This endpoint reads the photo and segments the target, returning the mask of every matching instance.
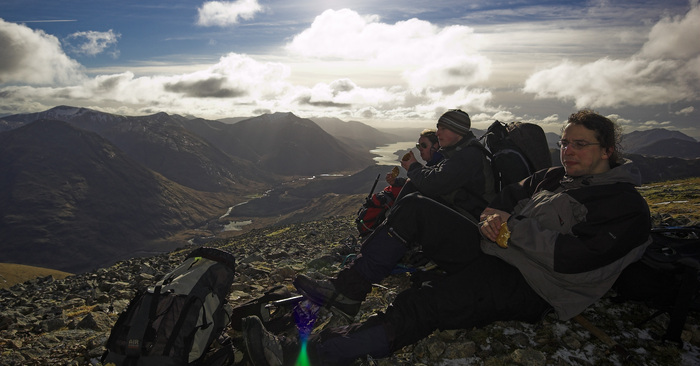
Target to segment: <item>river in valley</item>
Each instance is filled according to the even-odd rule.
[[[379,156],[373,158],[377,163],[379,165],[387,165],[392,166],[399,165],[399,159],[409,148],[413,150],[414,154],[419,161],[421,161],[419,153],[415,147],[415,141],[404,141],[381,146],[371,150],[370,152]],[[395,154],[400,150],[400,155]]]

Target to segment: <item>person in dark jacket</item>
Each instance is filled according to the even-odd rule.
[[[444,158],[434,165],[422,165],[410,151],[408,160],[401,160],[401,165],[406,171],[410,183],[405,186],[401,193],[401,197],[416,191],[423,195],[449,206],[463,215],[473,219],[478,218],[481,212],[496,195],[494,178],[490,163],[483,151],[483,147],[471,130],[471,120],[467,113],[458,109],[447,110],[438,120],[436,135],[440,145],[439,152]]]
[[[416,148],[418,149],[420,156],[425,162],[425,166],[433,166],[443,160],[444,156],[439,152],[440,146],[438,138],[435,129],[425,129],[420,133],[418,141],[416,144]],[[406,178],[402,177],[398,177],[391,172],[386,174],[385,179],[388,184],[392,186],[396,186],[400,187],[404,186],[406,182]]]
[[[444,214],[450,209],[420,195],[399,201],[387,221],[391,233],[408,245],[418,242],[438,254],[438,263],[447,274],[420,287],[413,287],[400,293],[388,308],[363,322],[343,327],[325,329],[309,338],[306,348],[312,365],[345,365],[367,355],[382,358],[429,335],[435,330],[481,327],[496,321],[515,321],[536,322],[552,310],[562,320],[572,318],[606,293],[622,270],[629,264],[639,260],[650,241],[650,217],[647,203],[635,189],[642,181],[639,172],[630,161],[619,160],[618,150],[619,132],[612,121],[587,109],[571,115],[562,130],[560,158],[563,166],[542,170],[518,183],[506,187],[482,214],[477,234],[467,228],[478,224],[458,214]],[[299,344],[294,339],[284,339],[267,332],[257,317],[244,318],[244,340],[250,357],[256,365],[274,365],[293,364],[299,351]],[[499,235],[507,230],[510,234],[508,241],[496,244]]]
[[[421,158],[426,162],[425,166],[431,166],[435,165],[444,159],[443,155],[439,152],[440,146],[437,134],[435,129],[425,129],[420,134],[418,142],[416,143],[416,147],[419,151]]]
[[[471,131],[469,115],[461,110],[449,110],[438,119],[436,135],[440,143],[440,152],[445,158],[433,166],[423,166],[411,154],[409,159],[402,161],[402,165],[407,169],[410,180],[402,190],[394,205],[389,212],[388,217],[395,216],[392,212],[398,207],[411,206],[413,203],[401,204],[405,199],[409,202],[426,200],[447,210],[434,213],[439,216],[430,219],[434,220],[444,216],[463,216],[472,221],[476,220],[494,194],[493,174],[481,147]],[[341,270],[335,278],[316,280],[303,275],[298,275],[294,282],[298,291],[316,303],[331,306],[349,318],[354,318],[366,296],[372,290],[372,284],[380,282],[392,271],[406,253],[408,243],[398,234],[390,232],[394,229],[385,223],[381,224],[363,241],[359,255],[350,266]],[[447,246],[440,250],[435,250],[429,245],[423,245],[422,251],[425,258],[436,263],[444,257],[448,262],[457,259]],[[464,228],[471,237],[478,237],[478,228],[472,225]],[[405,191],[409,185],[419,191],[405,195]],[[410,207],[402,211],[412,211]]]

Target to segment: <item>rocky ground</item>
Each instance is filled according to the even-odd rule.
[[[627,364],[650,365],[700,365],[700,320],[696,314],[688,319],[683,336],[683,348],[656,340],[654,334],[662,334],[668,318],[665,314],[639,327],[634,325],[654,311],[642,304],[615,304],[612,293],[587,310],[584,316],[621,346],[615,349],[575,322],[548,318],[536,325],[517,322],[499,322],[483,328],[438,332],[412,346],[405,348],[388,359],[358,361],[358,364],[393,365],[619,365]],[[191,248],[153,257],[127,260],[107,268],[58,280],[48,277],[39,278],[0,291],[0,365],[97,365],[112,325],[137,289],[150,284],[179,264]],[[347,254],[357,249],[352,237],[356,233],[350,217],[335,217],[321,221],[257,230],[238,237],[207,243],[231,251],[238,259],[236,280],[229,301],[234,306],[258,296],[265,290],[277,284],[283,284],[294,290],[291,281],[297,273],[330,275],[336,272]],[[410,284],[407,275],[393,275],[375,288],[357,316],[363,318],[386,307],[400,290]],[[318,328],[344,323],[343,319],[322,311]],[[240,336],[231,330],[233,338]],[[244,356],[238,352],[239,361]]]

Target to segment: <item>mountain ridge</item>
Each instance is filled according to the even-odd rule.
[[[61,253],[40,250],[33,263],[73,271],[83,271],[98,263],[140,252],[155,251],[191,240],[199,243],[223,236],[236,236],[238,232],[224,232],[231,222],[251,222],[241,232],[274,224],[304,222],[334,215],[353,215],[363,202],[377,176],[382,180],[376,189],[383,187],[383,176],[390,167],[374,165],[367,146],[404,135],[381,132],[357,122],[347,122],[337,119],[321,119],[318,123],[289,113],[268,114],[242,120],[234,124],[161,113],[136,117],[113,115],[82,108],[60,106],[40,113],[10,116],[0,122],[0,186],[0,249],[15,242],[28,243],[28,248],[46,247],[60,249]],[[686,159],[627,154],[638,164],[645,183],[700,175],[700,159]],[[17,260],[26,260],[18,247],[7,251]],[[668,136],[657,131],[643,140]],[[669,148],[668,138],[654,142]],[[74,244],[80,255],[72,255],[69,247]],[[693,141],[683,138],[679,143],[692,145]],[[24,139],[22,144],[11,142],[19,136]],[[343,172],[337,176],[320,176],[332,172]],[[555,165],[558,160],[558,152],[552,149]],[[366,141],[359,141],[370,133]]]
[[[171,235],[185,227],[200,225],[218,212],[225,212],[226,208],[220,201],[224,196],[199,192],[172,182],[137,163],[108,141],[95,133],[77,128],[65,122],[53,120],[39,120],[16,129],[0,134],[0,229],[0,247],[6,261],[24,264],[44,266],[69,272],[81,272],[140,251],[163,251],[163,244],[157,245],[152,241]]]

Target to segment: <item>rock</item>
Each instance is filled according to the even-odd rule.
[[[547,364],[547,359],[545,355],[540,351],[535,350],[529,348],[525,349],[519,349],[514,351],[511,355],[511,359],[516,363],[520,365],[529,366],[543,366]]]
[[[153,283],[182,262],[192,247],[157,256],[125,260],[110,267],[68,277],[62,280],[44,277],[0,291],[0,365],[97,365],[112,326],[121,312],[125,310],[139,286]],[[365,360],[361,363],[385,366],[402,365],[557,365],[622,364],[620,358],[603,343],[575,323],[547,317],[535,325],[513,321],[496,323],[476,329],[440,331],[381,360]],[[293,291],[292,281],[297,273],[304,273],[314,278],[323,278],[337,273],[342,257],[339,253],[356,254],[359,248],[350,238],[357,234],[351,219],[331,218],[323,221],[256,230],[225,240],[212,240],[206,244],[228,250],[237,257],[237,273],[227,302],[233,307],[260,296],[268,289],[280,283]],[[642,304],[618,304],[605,297],[587,310],[587,318],[629,350],[637,364],[686,365],[688,360],[700,353],[700,321],[697,314],[690,314],[683,334],[685,350],[666,345],[651,338],[648,334],[662,332],[668,320],[664,315],[637,328],[635,324],[655,312]],[[409,274],[392,275],[374,288],[360,309],[357,320],[365,319],[374,313],[386,309],[400,291],[411,285]],[[319,328],[347,324],[346,320],[322,309],[317,324]],[[228,332],[235,340],[239,332]],[[236,359],[241,360],[244,356],[239,352]]]
[[[476,346],[475,342],[471,341],[464,342],[456,342],[447,344],[445,351],[443,352],[443,356],[446,360],[450,360],[461,359],[471,357],[476,353]]]
[[[51,332],[66,327],[67,325],[64,319],[59,317],[58,318],[54,318],[42,321],[40,324],[40,332]]]
[[[107,314],[100,312],[91,312],[86,315],[77,325],[77,329],[88,329],[102,332],[106,332],[110,330],[113,324],[114,320]]]
[[[326,256],[319,257],[314,259],[310,261],[307,265],[309,268],[318,270],[327,267],[329,267],[335,263],[336,263],[336,258],[332,255],[324,255]]]

